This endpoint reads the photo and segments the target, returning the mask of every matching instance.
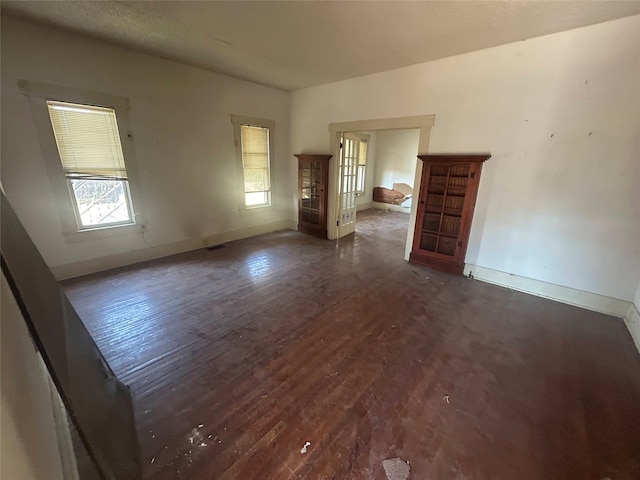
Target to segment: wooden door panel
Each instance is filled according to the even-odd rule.
[[[422,155],[418,157],[423,161],[422,177],[413,246],[410,258],[410,262],[428,265],[458,273],[462,273],[473,212],[482,164],[491,155],[440,155],[436,156]]]

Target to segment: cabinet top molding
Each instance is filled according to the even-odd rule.
[[[323,158],[329,159],[333,156],[329,154],[294,154],[295,157],[302,160],[307,159],[325,159]]]
[[[466,163],[471,162],[483,162],[491,158],[491,154],[484,153],[482,154],[448,154],[426,155],[418,155],[418,158],[424,161],[449,162],[462,162]]]

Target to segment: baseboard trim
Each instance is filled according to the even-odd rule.
[[[400,212],[409,214],[411,209],[408,207],[403,207],[399,205],[383,203],[381,202],[371,202],[371,208],[382,210]]]
[[[638,350],[640,353],[640,313],[637,306],[633,303],[631,303],[627,314],[624,319],[625,323]]]
[[[57,280],[62,280],[107,270],[198,249],[204,247],[251,237],[285,229],[296,230],[297,224],[289,220],[283,220],[277,222],[199,237],[161,245],[157,245],[149,248],[134,250],[117,254],[51,267],[52,271]]]
[[[367,202],[365,203],[356,203],[356,210],[357,212],[368,209],[372,208],[372,202]]]
[[[581,290],[529,278],[466,263],[464,270],[466,277],[471,272],[475,279],[541,297],[547,298],[601,313],[623,318],[628,315],[631,302]]]

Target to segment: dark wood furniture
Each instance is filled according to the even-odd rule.
[[[453,273],[463,274],[464,261],[481,172],[483,162],[490,158],[489,153],[479,155],[418,155],[423,162],[422,176],[412,251],[410,255],[410,262],[428,266]]]
[[[333,155],[315,154],[296,154],[299,168],[298,183],[298,231],[327,239],[327,209],[328,175],[329,160]]]

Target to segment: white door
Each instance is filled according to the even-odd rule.
[[[339,196],[338,235],[338,239],[355,232],[356,220],[356,184],[358,164],[358,159],[360,148],[360,142],[357,136],[348,134],[341,134],[340,138],[339,173],[339,185],[338,192]]]

